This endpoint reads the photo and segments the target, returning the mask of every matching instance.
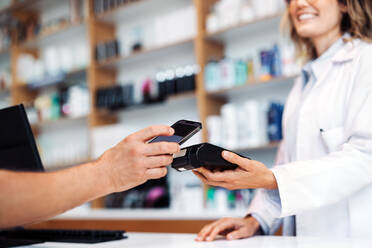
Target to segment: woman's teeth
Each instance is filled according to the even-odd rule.
[[[306,20],[312,19],[316,17],[314,14],[303,14],[298,17],[298,19],[301,20],[299,21]]]

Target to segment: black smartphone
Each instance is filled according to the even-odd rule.
[[[199,122],[192,121],[186,120],[179,120],[171,126],[175,131],[174,135],[172,136],[158,136],[151,140],[149,143],[160,142],[164,141],[169,142],[175,142],[181,145],[185,142],[195,134],[202,129],[202,124]]]

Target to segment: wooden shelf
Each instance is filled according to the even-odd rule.
[[[85,77],[86,75],[86,68],[79,68],[81,69],[76,69],[71,71],[67,73],[59,73],[53,76],[45,78],[32,82],[26,83],[25,86],[26,86],[30,89],[35,90],[46,87],[58,85],[67,81],[72,80],[79,77]]]
[[[212,40],[223,42],[227,42],[231,40],[239,39],[243,35],[241,34],[245,34],[256,33],[254,34],[265,32],[274,28],[279,28],[281,18],[284,13],[279,13],[272,15],[258,18],[252,21],[244,22],[228,27],[222,29],[211,33],[207,33],[206,38]]]
[[[116,17],[125,15],[125,12],[130,12],[132,8],[138,9],[141,9],[145,7],[144,5],[150,0],[137,0],[139,1],[135,1],[120,5],[115,8],[110,9],[104,12],[96,14],[96,18],[105,21],[113,21],[114,16]]]
[[[166,106],[170,104],[173,104],[177,102],[194,98],[196,98],[196,96],[195,92],[186,92],[188,93],[184,93],[171,96],[163,102],[144,104],[146,103],[140,104],[138,104],[121,109],[112,111],[103,109],[100,111],[107,114],[120,112],[118,113],[126,113],[135,111],[139,111],[154,110],[154,108],[157,108],[162,106]]]
[[[86,22],[84,19],[84,21],[73,23],[65,22],[67,23],[62,23],[58,26],[48,32],[43,33],[36,36],[20,43],[19,47],[24,48],[34,48],[47,46],[55,43],[59,41],[60,42],[66,39],[66,36],[71,37],[78,35],[80,35],[85,32],[86,32],[86,28],[85,27]]]
[[[148,48],[138,51],[126,56],[113,58],[98,63],[99,68],[108,68],[112,69],[115,68],[117,69],[129,64],[139,63],[143,61],[146,61],[159,58],[165,54],[167,54],[175,52],[179,52],[179,50],[184,50],[188,51],[188,50],[192,51],[194,38],[187,39],[177,42],[156,47]]]
[[[178,1],[170,0],[140,0],[138,1],[129,3],[121,5],[117,7],[106,11],[97,15],[96,14],[96,18],[102,21],[112,23],[122,22],[136,18],[140,15],[149,13],[154,14],[152,13],[157,13],[157,14],[161,11],[166,12],[172,9],[176,9],[181,6],[192,3],[192,1],[188,0],[176,0]]]
[[[39,0],[23,0],[25,1],[10,4],[10,5],[1,9],[0,10],[0,15],[4,14],[5,13],[10,13],[10,12],[18,10],[24,8],[29,5],[33,4]]]
[[[10,54],[10,48],[6,49],[1,49],[0,52],[0,60],[2,60],[4,58],[8,59],[8,58]]]
[[[9,88],[3,88],[5,89],[0,89],[0,96],[7,95],[9,95],[11,91],[10,90]]]
[[[282,77],[274,78],[270,80],[264,81],[258,80],[250,81],[243,85],[236,86],[229,88],[222,89],[213,91],[209,91],[208,90],[207,95],[211,97],[232,97],[235,95],[242,95],[246,93],[249,91],[258,90],[262,90],[267,89],[267,87],[279,86],[292,85],[294,82],[297,76],[292,76],[288,77],[284,76]]]

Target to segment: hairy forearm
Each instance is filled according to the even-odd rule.
[[[83,165],[55,172],[39,173],[18,173],[6,171],[0,171],[0,228],[4,228],[21,225],[43,220],[64,212],[83,203],[112,192],[112,188],[108,177],[104,175],[104,168],[100,165],[96,163],[89,163]]]

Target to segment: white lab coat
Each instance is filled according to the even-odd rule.
[[[249,212],[259,214],[271,229],[271,235],[275,230],[281,217],[296,215],[297,236],[316,236],[366,238],[372,238],[372,45],[359,40],[355,40],[345,45],[330,59],[324,61],[313,68],[317,81],[310,93],[302,104],[299,114],[297,135],[296,154],[298,161],[294,162],[288,162],[288,146],[285,134],[292,131],[287,128],[286,123],[291,115],[299,105],[302,88],[302,81],[298,78],[287,100],[283,118],[283,126],[284,138],[280,146],[277,157],[277,165],[272,169],[278,184],[278,194],[275,198],[275,192],[261,191],[256,195],[250,207]]]

